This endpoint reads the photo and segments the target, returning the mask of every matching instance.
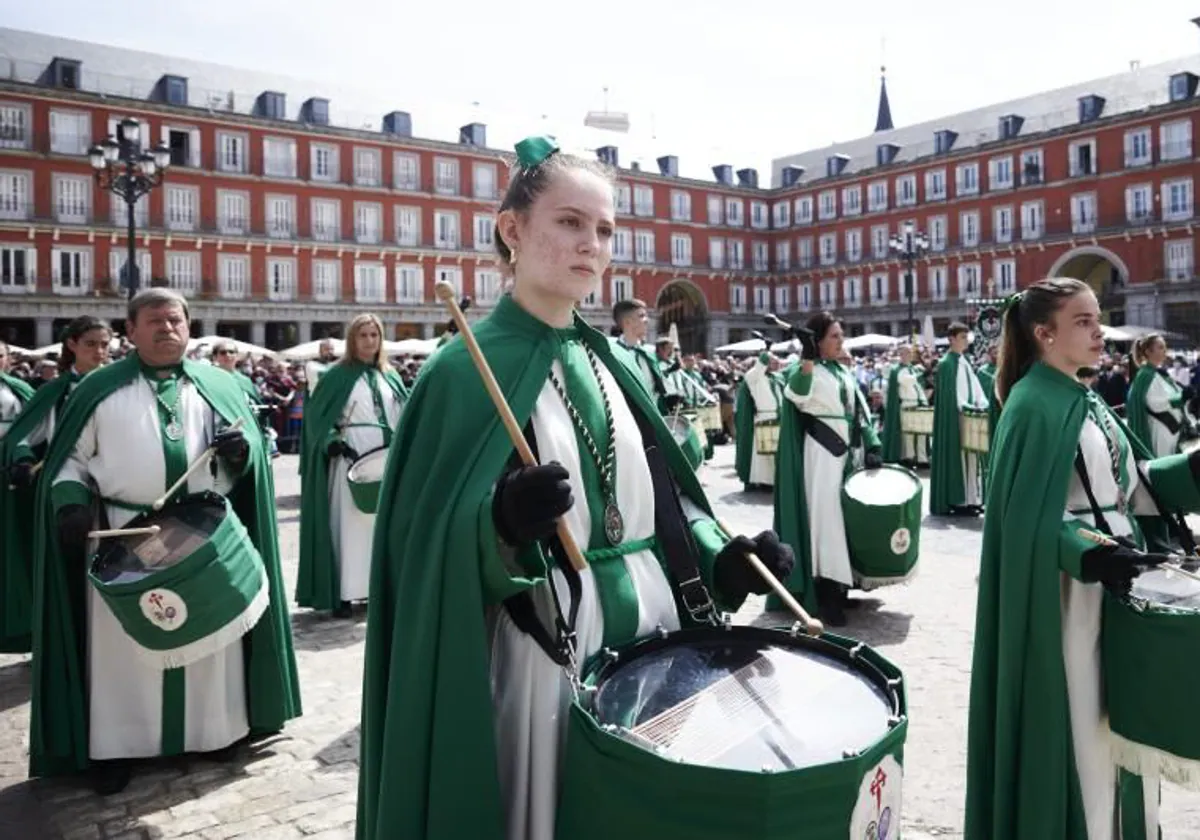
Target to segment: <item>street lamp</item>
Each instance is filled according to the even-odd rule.
[[[914,270],[914,263],[929,250],[929,241],[923,232],[916,230],[913,221],[905,221],[901,234],[890,238],[889,245],[891,251],[906,262],[905,291],[908,302],[908,315],[910,334],[914,343],[917,330],[914,314],[915,281]]]
[[[128,287],[128,296],[131,300],[139,288],[139,274],[136,261],[135,226],[135,207],[138,199],[162,183],[164,174],[170,163],[170,149],[161,143],[151,151],[144,151],[141,139],[141,124],[134,119],[126,118],[120,122],[120,142],[110,135],[103,143],[91,147],[88,157],[100,187],[117,195],[125,202],[127,209],[127,255],[126,276]]]

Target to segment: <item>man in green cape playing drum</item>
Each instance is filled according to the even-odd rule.
[[[961,418],[963,410],[986,411],[990,402],[969,360],[963,355],[969,343],[969,334],[967,326],[957,322],[950,325],[947,335],[950,343],[949,350],[938,364],[934,403],[935,411],[930,470],[930,514],[942,516],[954,513],[979,514],[983,506],[981,466],[979,456],[962,448]]]
[[[255,420],[239,387],[225,372],[183,358],[188,338],[187,300],[173,290],[150,287],[129,301],[126,329],[137,351],[83,379],[68,401],[48,451],[36,501],[33,639],[34,662],[29,773],[42,776],[92,770],[96,791],[111,794],[129,783],[132,759],[206,752],[220,759],[232,758],[232,748],[249,734],[273,733],[301,712],[289,617],[279,562],[273,479],[261,436],[237,427],[251,428]],[[151,573],[142,598],[116,609],[117,586],[101,589],[89,573],[93,529],[118,529],[151,506],[183,478],[187,480],[168,500],[168,507],[186,493],[211,492],[234,512],[250,544],[233,545],[249,563],[241,580],[244,591],[222,589],[224,602],[215,601],[212,578],[171,576],[169,584]],[[169,629],[190,649],[186,666],[171,666],[171,653],[147,649],[148,640]],[[205,636],[196,634],[214,612],[238,604],[243,596],[248,604],[242,617]],[[189,467],[209,449],[216,457],[189,475]],[[226,546],[213,544],[219,561]],[[183,571],[172,566],[157,575]]]
[[[902,414],[904,410],[927,405],[922,371],[912,363],[914,348],[908,344],[899,348],[896,362],[892,366],[889,374],[883,418],[883,428],[881,436],[882,456],[885,463],[899,463],[913,469],[925,461],[928,436],[902,432]]]

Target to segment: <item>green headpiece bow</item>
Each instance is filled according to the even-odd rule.
[[[518,142],[515,147],[518,164],[522,170],[528,171],[537,167],[553,154],[560,150],[552,137],[546,136],[533,136]]]
[[[1006,314],[1011,307],[1019,305],[1025,292],[1018,292],[1011,295],[1004,301],[1003,308],[1003,313]]]

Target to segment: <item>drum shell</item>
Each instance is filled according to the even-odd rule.
[[[923,485],[913,472],[895,465],[885,465],[879,469],[899,472],[911,478],[915,492],[906,502],[888,505],[869,505],[847,494],[844,483],[841,491],[843,520],[852,568],[860,583],[869,587],[904,580],[911,576],[919,557],[923,499]],[[901,535],[901,529],[907,530],[907,536]]]
[[[363,513],[372,514],[377,513],[382,478],[375,480],[354,479],[353,475],[355,466],[366,459],[375,456],[377,452],[387,450],[372,450],[353,462],[347,472],[347,482],[349,487],[351,498],[356,508]]]
[[[960,418],[961,450],[985,455],[989,450],[989,416],[987,412],[963,411]]]
[[[755,423],[754,432],[756,453],[762,455],[777,455],[780,426],[778,422],[772,422]]]
[[[680,447],[687,461],[694,471],[704,462],[704,448],[696,421],[691,415],[669,415],[665,420],[673,438]]]
[[[934,422],[934,407],[913,407],[905,408],[900,409],[900,427],[902,433],[911,434],[932,435]]]
[[[569,711],[556,832],[559,840],[610,840],[614,837],[650,837],[661,840],[844,840],[848,835],[863,776],[889,754],[902,765],[908,718],[904,717],[878,743],[856,756],[829,764],[773,773],[757,773],[679,763],[642,749],[605,730],[576,702]],[[860,655],[890,678],[900,678],[899,669],[871,649],[861,645]],[[862,644],[826,633],[821,639],[848,649]],[[906,708],[902,683],[899,692],[902,712]],[[900,815],[894,820],[898,830]]]
[[[701,406],[696,409],[699,427],[706,432],[721,432],[723,428],[720,412],[720,408],[717,404],[713,406]]]

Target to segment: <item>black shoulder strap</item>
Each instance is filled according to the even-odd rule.
[[[1105,534],[1113,536],[1112,530],[1102,512],[1094,493],[1086,467],[1082,446],[1077,446],[1074,462],[1074,466],[1092,511],[1095,527]]]

